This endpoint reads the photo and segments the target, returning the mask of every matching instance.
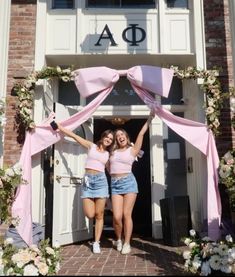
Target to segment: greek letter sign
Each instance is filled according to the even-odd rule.
[[[144,29],[138,26],[140,24],[129,24],[128,27],[123,30],[122,31],[122,40],[129,44],[129,46],[137,46],[146,39],[146,33]],[[110,42],[110,46],[117,46],[118,44],[119,43],[115,40],[115,36],[111,31],[107,24],[106,24],[97,41],[94,45],[95,46],[102,46],[102,41],[105,40],[107,41],[108,39]]]

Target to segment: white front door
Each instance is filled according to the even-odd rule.
[[[82,201],[80,197],[81,191],[81,179],[84,173],[84,164],[86,157],[86,149],[70,138],[66,136],[66,137],[55,144],[54,153],[54,174],[53,219],[53,237],[52,242],[54,246],[56,240],[61,245],[68,244],[92,238],[93,234],[92,221],[85,217],[83,212]],[[57,121],[66,119],[78,111],[77,110],[66,107],[60,104],[56,104]],[[92,133],[90,129],[89,123],[85,123],[73,132],[79,132],[80,135],[92,141],[93,137]]]

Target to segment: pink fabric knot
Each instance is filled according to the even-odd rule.
[[[120,77],[121,76],[126,76],[128,71],[129,70],[117,70],[117,71]]]

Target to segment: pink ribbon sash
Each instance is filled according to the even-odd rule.
[[[168,97],[173,77],[174,70],[152,66],[143,65],[133,67],[127,70],[116,70],[105,67],[94,67],[81,69],[74,71],[75,77],[75,83],[81,96],[87,97],[93,94],[98,93],[95,99],[73,116],[61,122],[61,124],[71,130],[73,130],[89,119],[89,118],[113,89],[114,84],[118,81],[120,76],[127,76],[134,90],[139,96],[168,126],[203,153],[207,158],[208,171],[207,196],[208,234],[213,240],[219,238],[219,228],[221,213],[220,195],[218,189],[218,175],[217,171],[219,164],[219,160],[215,144],[214,136],[205,124],[200,123],[178,117],[166,110],[157,103],[150,93],[157,94],[164,97]],[[13,204],[12,211],[13,216],[20,218],[20,223],[16,227],[20,235],[28,245],[32,245],[32,230],[31,171],[31,160],[32,156],[53,144],[59,141],[63,137],[60,133],[53,131],[49,124],[53,115],[52,113],[47,120],[43,124],[39,125],[31,132],[27,132],[25,142],[22,151],[20,160],[23,170],[23,177],[29,184],[19,186],[17,190],[16,198]]]

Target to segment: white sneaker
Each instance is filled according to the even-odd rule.
[[[115,242],[115,245],[117,249],[117,251],[121,252],[120,251],[122,250],[123,244],[122,246],[122,241],[123,240],[119,239]]]
[[[131,250],[130,244],[126,243],[125,242],[122,248],[121,253],[122,254],[128,254],[132,251]]]
[[[98,254],[101,253],[100,244],[99,242],[95,241],[93,244],[93,252],[94,254]]]

